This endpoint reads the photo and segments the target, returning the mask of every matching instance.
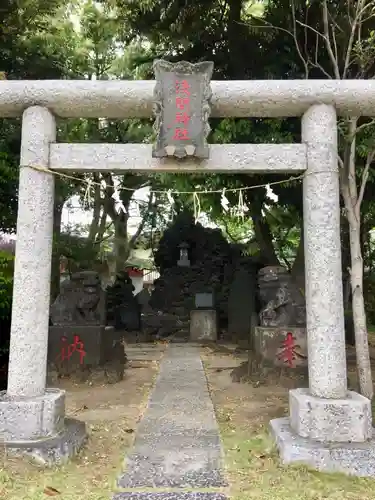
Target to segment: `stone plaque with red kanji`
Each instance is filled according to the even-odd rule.
[[[307,366],[307,338],[306,329],[302,327],[256,327],[254,333],[254,350],[264,359],[270,361],[276,366],[294,369],[303,366]]]
[[[194,64],[186,62],[172,63],[158,59],[154,64],[154,71],[156,79],[154,111],[156,118],[154,128],[156,135],[156,140],[153,147],[153,157],[159,158],[173,156],[178,158],[193,157],[205,159],[209,158],[209,150],[207,139],[210,129],[209,123],[211,91],[210,84],[213,68],[213,62],[205,62]]]

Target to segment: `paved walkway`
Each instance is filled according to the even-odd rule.
[[[226,496],[219,491],[227,484],[222,474],[223,454],[215,415],[199,353],[199,348],[188,344],[172,344],[168,348],[161,364],[159,376],[149,401],[148,408],[138,427],[133,452],[128,456],[125,472],[118,478],[117,485],[122,492],[114,495],[112,500],[226,500]]]

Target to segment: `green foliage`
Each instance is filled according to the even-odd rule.
[[[98,258],[100,248],[93,245],[85,238],[70,232],[62,232],[58,243],[57,254],[67,259],[69,272],[73,272],[79,269],[90,269]]]
[[[10,314],[11,308],[12,299],[13,279],[13,255],[6,251],[0,249],[0,320],[8,318]]]

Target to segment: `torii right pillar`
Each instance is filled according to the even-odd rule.
[[[329,105],[317,104],[308,109],[302,119],[302,141],[307,145],[307,169],[303,187],[304,207],[304,223],[306,302],[308,348],[309,389],[292,389],[289,395],[290,417],[271,420],[271,428],[284,463],[301,462],[321,471],[340,472],[361,476],[375,476],[375,441],[372,437],[372,416],[370,399],[347,389],[347,379],[341,260],[339,179],[337,148],[337,119],[335,107]]]

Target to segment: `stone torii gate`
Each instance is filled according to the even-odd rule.
[[[347,389],[341,261],[339,187],[337,153],[337,115],[375,116],[375,81],[267,81],[212,81],[212,115],[218,117],[302,117],[302,144],[212,145],[209,159],[200,161],[188,159],[182,164],[173,159],[161,160],[152,158],[151,146],[142,144],[56,144],[55,117],[78,118],[117,118],[150,117],[152,112],[154,81],[0,81],[0,117],[22,117],[22,134],[17,233],[8,387],[0,396],[0,431],[6,446],[38,454],[44,461],[59,460],[75,452],[85,440],[85,424],[65,419],[64,391],[46,388],[46,378],[54,192],[54,175],[43,168],[58,172],[110,170],[115,173],[127,171],[147,172],[306,173],[303,182],[305,259],[309,389],[290,390],[290,418],[274,420],[270,423],[284,462],[303,461],[321,470],[338,470],[359,475],[375,475],[375,449],[372,433],[371,403],[368,399]]]

